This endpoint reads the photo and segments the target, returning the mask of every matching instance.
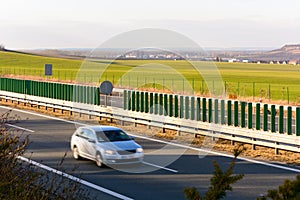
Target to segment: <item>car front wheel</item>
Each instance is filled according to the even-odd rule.
[[[100,153],[97,153],[96,156],[96,164],[98,167],[102,167],[103,165],[102,157]]]
[[[73,155],[74,159],[79,160],[81,159],[81,156],[80,156],[78,148],[75,146],[73,149]]]

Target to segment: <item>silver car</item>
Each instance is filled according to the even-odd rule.
[[[129,136],[121,129],[116,127],[108,126],[85,126],[77,129],[74,133],[71,138],[71,147],[74,159],[86,158],[92,160],[96,162],[97,166],[101,167],[104,163],[106,165],[117,164],[127,164],[138,163],[142,162],[144,157],[143,148],[132,139],[134,138]]]

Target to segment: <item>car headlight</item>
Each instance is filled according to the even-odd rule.
[[[111,155],[115,155],[116,153],[116,151],[112,150],[105,150],[105,152],[104,150],[105,154]]]
[[[138,153],[143,153],[143,149],[141,148],[137,148],[136,151]]]

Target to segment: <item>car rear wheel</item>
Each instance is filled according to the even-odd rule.
[[[73,155],[74,159],[79,160],[81,159],[81,156],[80,156],[78,148],[76,146],[74,147],[73,148]]]
[[[102,157],[100,153],[97,153],[96,156],[96,164],[98,167],[102,167],[103,165]]]

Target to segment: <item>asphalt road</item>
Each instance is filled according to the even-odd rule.
[[[71,136],[77,125],[70,121],[60,120],[56,118],[25,111],[13,110],[10,116],[17,116],[18,120],[11,120],[8,125],[12,129],[21,130],[30,135],[30,143],[28,147],[26,156],[37,162],[55,169],[66,151],[67,155],[63,163],[63,169],[72,173],[73,176],[78,177],[88,182],[87,187],[94,186],[90,189],[92,195],[98,199],[118,199],[115,194],[124,195],[120,198],[139,199],[184,199],[183,189],[188,186],[197,187],[202,194],[206,191],[209,185],[210,178],[213,172],[213,166],[212,161],[216,160],[224,170],[230,164],[231,158],[224,155],[211,153],[201,156],[204,153],[196,149],[168,144],[159,141],[137,136],[135,141],[143,146],[145,153],[145,163],[138,165],[122,167],[117,169],[108,167],[98,168],[94,162],[86,160],[77,161],[72,158],[69,142]],[[276,188],[286,179],[294,179],[296,175],[300,173],[300,169],[292,168],[281,169],[280,167],[288,167],[271,163],[265,163],[261,164],[243,159],[239,159],[235,167],[235,173],[240,174],[245,174],[245,177],[236,184],[233,185],[233,191],[227,193],[226,199],[254,199],[268,190]],[[0,114],[8,110],[4,107],[0,106]],[[72,170],[76,168],[75,172]]]

